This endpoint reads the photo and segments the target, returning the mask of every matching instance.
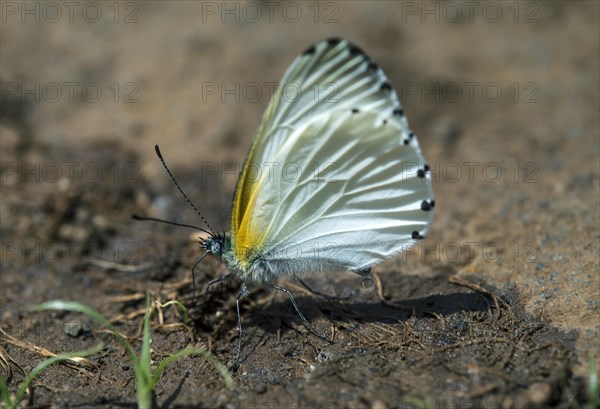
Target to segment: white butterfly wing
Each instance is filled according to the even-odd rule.
[[[237,186],[232,219],[232,242],[238,263],[255,279],[290,274],[347,269],[361,271],[411,246],[425,234],[430,223],[434,204],[430,178],[416,139],[409,129],[395,93],[380,69],[356,47],[343,40],[329,40],[317,44],[298,58],[285,75],[264,117]],[[303,94],[316,84],[335,89],[334,93],[323,96]],[[293,99],[285,97],[286,89],[299,86],[302,92]]]
[[[310,118],[333,109],[342,109],[360,106],[364,109],[388,108],[391,112],[400,105],[385,76],[378,66],[367,57],[361,49],[345,40],[333,38],[318,43],[308,49],[294,61],[283,77],[263,118],[263,125],[257,143],[273,147],[280,145],[278,141],[270,140],[275,130],[287,126],[294,127]]]

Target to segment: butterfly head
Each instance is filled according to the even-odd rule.
[[[230,247],[230,239],[228,235],[222,234],[212,234],[207,238],[202,238],[200,241],[201,248],[205,250],[208,253],[220,256],[222,256],[226,249]]]

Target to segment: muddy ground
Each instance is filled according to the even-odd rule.
[[[78,300],[105,314],[138,346],[146,291],[163,302],[175,298],[190,308],[191,320],[186,327],[178,310],[169,306],[153,316],[153,360],[190,345],[208,347],[222,363],[232,364],[238,337],[234,302],[242,283],[233,280],[213,288],[206,298],[199,296],[209,280],[227,272],[219,260],[208,260],[198,269],[196,295],[191,284],[191,268],[201,253],[196,234],[188,229],[131,220],[132,212],[201,225],[201,221],[181,198],[153,153],[158,142],[180,183],[216,229],[227,230],[235,177],[275,84],[296,55],[317,40],[342,35],[358,44],[383,68],[394,85],[433,172],[437,211],[428,238],[416,249],[375,267],[373,281],[348,273],[307,278],[312,288],[340,299],[312,295],[296,282],[281,282],[292,291],[309,320],[334,341],[321,340],[305,329],[285,295],[255,289],[242,303],[244,338],[240,368],[231,372],[236,386],[228,390],[214,368],[202,358],[185,358],[168,368],[155,389],[159,407],[384,408],[413,407],[578,407],[590,404],[589,385],[599,358],[600,246],[599,2],[290,2],[286,3],[194,2],[2,2],[1,39],[1,283],[2,373],[13,392],[27,371],[44,359],[34,345],[56,353],[85,349],[104,339],[108,347],[92,357],[93,369],[55,365],[37,378],[29,402],[32,407],[136,407],[133,369],[117,343],[88,317],[72,313],[30,311],[39,302],[57,299]]]

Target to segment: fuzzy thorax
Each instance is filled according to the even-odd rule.
[[[277,263],[271,263],[263,259],[257,254],[253,254],[247,257],[246,261],[239,260],[234,251],[232,241],[230,236],[225,234],[216,234],[200,241],[201,248],[210,254],[218,256],[225,262],[230,272],[245,282],[259,284],[276,281],[279,276],[290,275],[294,274],[283,266],[275,265]]]

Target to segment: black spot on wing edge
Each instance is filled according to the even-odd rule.
[[[423,237],[418,231],[413,231],[412,234],[412,239],[419,240],[424,239],[424,235]]]
[[[362,55],[366,56],[366,55],[362,49],[356,45],[352,43],[349,43],[349,50],[352,55]]]
[[[421,210],[426,211],[430,211],[434,206],[434,201],[428,202],[430,201],[424,200],[423,200],[421,204]]]
[[[384,90],[390,92],[392,91],[392,87],[390,83],[387,81],[386,81],[382,83],[380,87],[380,90]]]
[[[418,169],[417,174],[418,177],[420,178],[424,178],[426,174],[430,169],[429,165],[425,164],[423,167],[423,169]]]
[[[302,54],[303,55],[311,55],[315,53],[316,49],[315,45],[312,45],[312,46],[305,50]]]

